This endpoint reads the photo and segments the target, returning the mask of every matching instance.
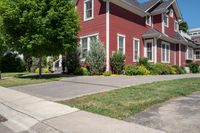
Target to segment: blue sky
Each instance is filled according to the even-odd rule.
[[[177,0],[180,8],[181,10],[182,15],[185,21],[187,21],[188,24],[190,29],[193,28],[200,28],[200,0]]]

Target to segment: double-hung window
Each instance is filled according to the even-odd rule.
[[[84,0],[84,21],[90,20],[94,18],[94,0]]]
[[[175,21],[174,24],[174,31],[178,32],[179,30],[179,25],[177,21]]]
[[[164,15],[164,25],[167,27],[169,27],[169,16],[168,15]]]
[[[146,16],[146,25],[152,26],[151,25],[152,21],[151,18],[152,20],[151,16]]]
[[[145,43],[144,56],[148,58],[150,62],[153,62],[153,40],[146,40]]]
[[[140,54],[140,43],[139,39],[134,38],[133,41],[133,61],[135,62],[139,60]]]
[[[187,60],[192,60],[193,58],[193,48],[189,47],[187,49]]]
[[[118,51],[121,51],[124,55],[125,53],[125,35],[118,34],[117,40],[118,44]]]
[[[83,59],[85,59],[90,49],[90,45],[92,42],[93,41],[97,41],[98,39],[98,35],[96,34],[92,35],[86,36],[85,37],[81,37],[80,41],[81,57]]]
[[[162,42],[162,62],[165,63],[170,63],[170,44],[165,42]]]
[[[195,53],[195,58],[196,60],[200,60],[200,50],[196,50]]]

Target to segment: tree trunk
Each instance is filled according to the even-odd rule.
[[[40,57],[39,60],[39,76],[41,79],[42,75],[42,57]]]

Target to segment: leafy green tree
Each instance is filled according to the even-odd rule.
[[[3,19],[3,27],[5,28],[6,40],[10,46],[12,48],[22,54],[36,57],[40,59],[39,66],[40,70],[39,71],[40,77],[42,72],[41,70],[42,68],[41,61],[42,63],[42,57],[49,56],[57,55],[66,52],[71,47],[77,47],[77,43],[78,39],[77,35],[79,30],[79,17],[77,11],[76,11],[74,2],[71,0],[1,0],[7,3],[0,6],[0,13]]]
[[[189,29],[188,25],[186,21],[182,22],[179,26],[179,29],[187,33],[188,29]]]
[[[105,67],[105,50],[103,44],[99,41],[92,41],[90,45],[90,50],[87,57],[86,58],[86,62],[89,66],[90,70],[92,74],[98,74],[96,75],[102,74]]]

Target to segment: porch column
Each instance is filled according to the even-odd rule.
[[[110,41],[110,1],[108,0],[106,0],[106,70],[107,72],[110,71],[110,53],[109,55],[110,49],[110,45],[109,47],[110,43],[109,45]]]
[[[179,42],[179,66],[181,66],[181,44]]]
[[[154,63],[157,63],[157,38],[154,38]]]

